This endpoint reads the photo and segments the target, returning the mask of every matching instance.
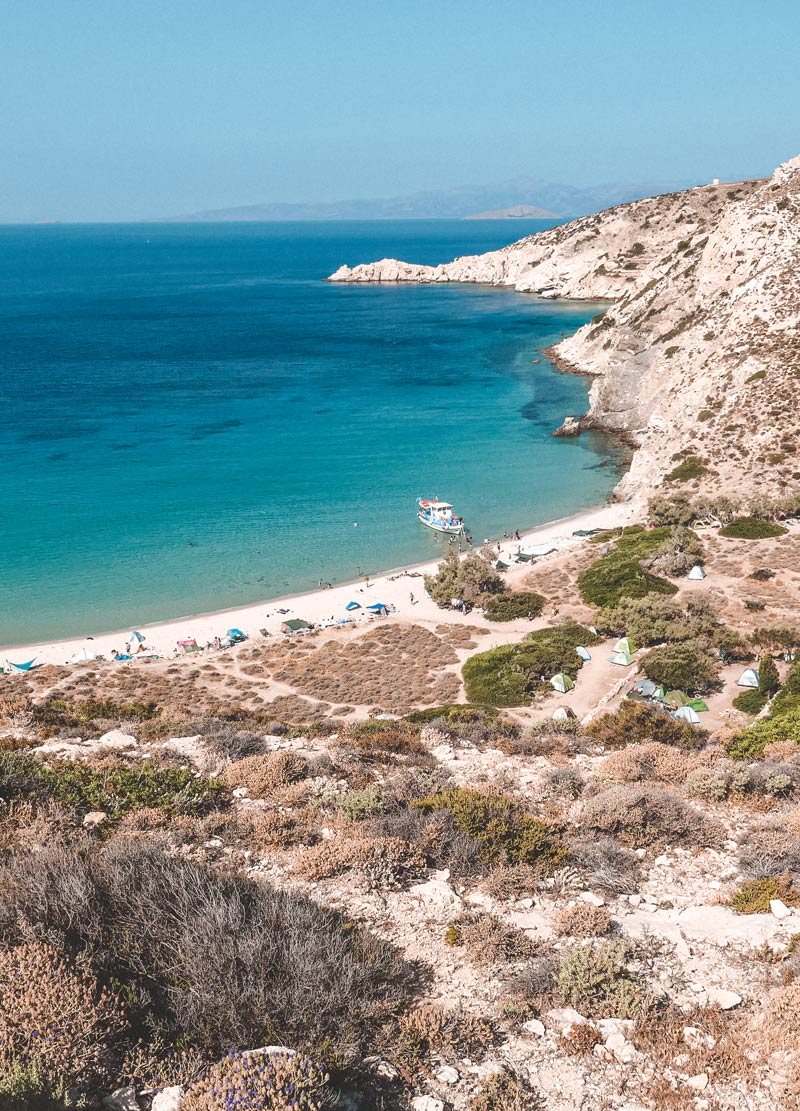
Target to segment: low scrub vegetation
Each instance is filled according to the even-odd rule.
[[[443,607],[450,607],[452,599],[458,599],[480,606],[485,606],[495,597],[506,593],[504,581],[488,560],[478,553],[470,553],[462,558],[459,552],[453,549],[446,552],[439,564],[435,575],[426,575],[424,580],[425,588],[430,594],[434,602]]]
[[[582,814],[582,826],[600,835],[614,836],[636,848],[668,843],[687,844],[715,844],[719,839],[719,832],[706,818],[702,811],[688,803],[671,791],[649,786],[616,786],[603,791],[585,802]]]
[[[702,694],[714,689],[719,682],[720,660],[700,641],[687,641],[679,643],[663,645],[652,650],[642,661],[642,668],[647,678],[669,690],[679,690],[689,693]]]
[[[626,597],[639,598],[651,593],[674,594],[677,588],[665,579],[646,570],[643,561],[653,557],[664,543],[670,541],[673,532],[669,527],[647,530],[633,527],[619,536],[613,548],[580,574],[578,580],[581,595],[586,602],[598,606],[609,606]]]
[[[533,592],[520,591],[518,592],[508,592],[498,595],[493,595],[486,605],[484,611],[485,617],[490,621],[503,622],[521,618],[532,619],[540,615],[544,606],[545,600],[540,594]]]
[[[643,703],[632,701],[624,701],[616,713],[606,713],[594,719],[587,727],[587,732],[592,739],[606,748],[615,749],[631,744],[650,742],[687,749],[701,748],[708,736],[705,731],[673,718],[668,714]]]
[[[528,705],[538,691],[549,689],[549,678],[562,671],[574,679],[584,662],[576,653],[577,645],[590,646],[601,639],[582,626],[572,622],[531,632],[520,644],[501,646],[470,657],[464,664],[462,669],[468,700],[473,703],[484,703],[496,707]]]
[[[756,540],[773,538],[787,534],[787,530],[782,526],[770,521],[750,516],[736,518],[725,525],[720,531],[720,535],[729,538]]]

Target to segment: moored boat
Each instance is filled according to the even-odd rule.
[[[419,508],[417,516],[420,521],[428,527],[436,531],[457,535],[464,532],[464,524],[463,519],[456,515],[451,504],[437,499],[420,499],[416,500]]]

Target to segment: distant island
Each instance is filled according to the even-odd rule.
[[[572,218],[590,214],[631,201],[686,188],[698,184],[694,181],[657,181],[609,183],[592,186],[574,186],[545,181],[535,178],[520,178],[504,183],[486,186],[468,186],[422,192],[385,198],[360,198],[337,201],[305,202],[272,202],[211,209],[166,218],[158,222],[245,222],[412,219]]]
[[[534,205],[520,204],[506,208],[487,211],[466,216],[464,219],[469,220],[523,219],[559,219],[559,214]]]

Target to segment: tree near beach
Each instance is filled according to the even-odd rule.
[[[480,606],[485,606],[491,598],[504,593],[505,587],[502,579],[487,560],[477,553],[469,553],[462,559],[457,551],[453,550],[445,553],[435,575],[426,575],[424,581],[425,587],[434,602],[441,606],[449,606],[453,597]]]

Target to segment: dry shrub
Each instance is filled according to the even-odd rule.
[[[425,874],[425,861],[418,849],[401,838],[391,837],[360,837],[351,839],[340,837],[321,842],[299,854],[294,863],[294,871],[304,879],[314,882],[351,870],[358,870],[363,874],[369,886],[378,889],[398,887]]]
[[[486,1019],[459,1008],[444,1008],[434,1004],[426,1004],[409,1012],[400,1018],[395,1048],[398,1057],[395,1062],[402,1073],[414,1080],[418,1080],[418,1068],[423,1066],[434,1056],[440,1059],[459,1061],[466,1056],[477,1062],[482,1059],[497,1040],[493,1025]]]
[[[484,967],[488,967],[522,961],[535,955],[537,951],[537,945],[519,928],[505,924],[495,916],[488,914],[478,914],[458,921],[454,929],[457,936],[457,942],[465,946],[469,959],[473,964]]]
[[[246,814],[242,833],[256,852],[293,847],[300,844],[307,845],[316,841],[318,837],[317,829],[318,823],[315,811],[311,808],[301,808],[292,812],[286,812],[282,810],[254,811]]]
[[[328,1076],[321,1067],[307,1058],[282,1049],[275,1049],[267,1052],[262,1051],[233,1054],[212,1067],[204,1077],[190,1088],[181,1104],[181,1111],[227,1111],[236,1107],[244,1111],[257,1108],[267,1111],[322,1111],[331,1106],[330,1094],[327,1090]]]
[[[613,752],[602,761],[599,773],[599,779],[620,783],[637,782],[643,780],[661,780],[669,782],[683,782],[695,762],[684,752],[659,742],[648,742],[635,745]]]
[[[753,828],[741,842],[739,856],[739,869],[748,879],[758,879],[786,874],[795,877],[800,882],[800,830],[794,828],[782,818],[775,818],[772,822]]]
[[[793,980],[772,994],[767,1001],[764,1013],[764,1020],[761,1036],[765,1046],[772,1050],[781,1050],[800,1054],[800,1025],[796,1019],[800,1010],[800,980]]]
[[[718,1006],[693,1006],[687,1010],[646,996],[631,1036],[635,1047],[660,1066],[673,1066],[678,1058],[681,1072],[691,1074],[707,1072],[720,1079],[743,1079],[752,1074],[754,1064],[746,1052],[751,1041],[744,1036],[745,1019],[742,1014],[730,1011],[722,1011]]]
[[[580,869],[588,886],[593,890],[612,895],[637,893],[639,886],[640,863],[637,855],[608,836],[592,840],[576,839],[569,844],[573,865]]]
[[[582,826],[599,834],[614,835],[635,847],[645,847],[668,843],[711,845],[719,844],[720,830],[700,810],[684,801],[671,791],[647,786],[617,786],[608,789],[587,800],[583,807]]]
[[[34,942],[0,952],[0,1065],[8,1067],[14,1062],[34,1065],[55,1082],[82,1089],[93,1088],[111,1076],[115,1052],[127,1025],[120,1000],[103,988],[89,967],[75,967],[50,945]]]
[[[505,1068],[484,1082],[479,1090],[470,1100],[467,1106],[467,1111],[536,1111],[544,1106],[540,1094],[518,1075]]]
[[[557,1045],[561,1052],[571,1056],[586,1056],[592,1054],[594,1047],[600,1040],[600,1035],[596,1028],[588,1023],[575,1023],[565,1032],[559,1036]]]
[[[253,755],[237,761],[226,768],[220,777],[221,782],[232,788],[246,787],[252,796],[258,798],[268,797],[274,791],[306,776],[308,772],[308,764],[304,757],[292,751],[276,751],[263,755]]]
[[[553,929],[557,936],[567,936],[575,938],[586,938],[600,936],[610,932],[612,925],[612,919],[608,911],[603,907],[599,907],[584,903],[561,907],[553,917],[552,924]]]
[[[533,959],[509,982],[509,989],[514,999],[525,1003],[540,1011],[551,1005],[557,985],[559,970],[559,961],[556,953],[546,953]]]
[[[135,1019],[169,1043],[178,1040],[216,1056],[232,1045],[285,1044],[312,1052],[322,1046],[331,1061],[344,1064],[361,1057],[383,1026],[418,988],[420,970],[403,960],[388,942],[300,894],[169,855],[154,841],[117,840],[80,850],[56,841],[36,851],[7,853],[0,857],[0,934],[9,939],[42,937],[60,951],[89,953],[102,980],[117,983]]]
[[[541,880],[541,874],[537,868],[528,864],[496,864],[482,883],[483,890],[490,896],[499,900],[515,900],[531,896],[536,891]]]

